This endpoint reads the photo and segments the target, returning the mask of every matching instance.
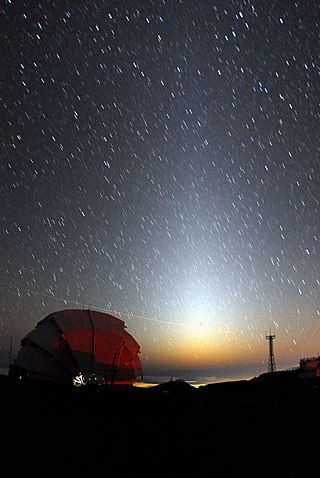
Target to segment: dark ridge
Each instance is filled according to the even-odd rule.
[[[171,380],[167,382],[161,383],[150,388],[154,392],[162,391],[169,392],[175,395],[187,394],[194,393],[196,389],[191,385],[187,382],[181,379],[177,379],[175,380]]]
[[[317,478],[320,464],[316,446],[320,430],[320,378],[301,379],[294,373],[275,373],[248,380],[210,384],[197,388],[183,381],[171,381],[147,388],[113,389],[102,386],[75,387],[56,383],[0,376],[1,464],[1,475],[12,478],[91,477],[100,478],[122,473],[193,474],[200,476],[211,474],[218,477],[301,478]]]

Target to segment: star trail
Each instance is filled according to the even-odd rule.
[[[267,354],[266,331],[274,331],[277,368],[297,366],[301,356],[318,354],[320,341],[319,184],[319,58],[320,3],[316,0],[278,1],[241,0],[188,2],[184,0],[108,1],[31,1],[3,1],[0,9],[1,67],[0,100],[1,110],[0,173],[1,321],[0,353],[5,365],[11,337],[17,351],[20,339],[44,317],[53,311],[76,306],[111,311],[123,320],[142,347],[141,359],[146,373],[156,370],[205,369],[208,376],[242,374],[266,371]]]

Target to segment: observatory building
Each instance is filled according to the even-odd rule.
[[[299,377],[320,377],[320,356],[316,356],[316,357],[303,358],[300,360],[299,369]]]
[[[110,385],[133,385],[137,377],[143,375],[142,365],[139,357],[140,347],[134,338],[126,331],[124,322],[112,315],[96,311],[79,309],[68,309],[52,313],[38,323],[34,329],[21,340],[21,347],[13,364],[10,365],[9,374],[15,376],[74,383],[76,385],[84,385],[90,383],[96,383]]]

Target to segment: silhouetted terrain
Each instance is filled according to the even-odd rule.
[[[295,372],[266,374],[252,380],[220,383],[195,388],[183,381],[172,381],[148,388],[133,387],[127,390],[112,390],[101,387],[74,387],[43,382],[21,381],[0,375],[1,459],[2,477],[107,477],[120,471],[148,475],[172,475],[189,473],[196,476],[233,477],[299,477],[303,478],[320,476],[320,461],[318,447],[320,432],[320,379],[298,379]]]

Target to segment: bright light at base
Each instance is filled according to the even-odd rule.
[[[75,377],[73,377],[73,385],[79,387],[77,386],[82,386],[86,384],[84,377],[81,373],[77,376]]]

